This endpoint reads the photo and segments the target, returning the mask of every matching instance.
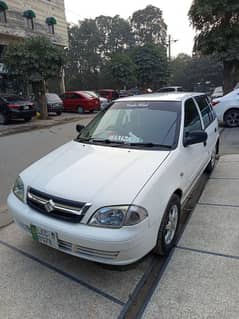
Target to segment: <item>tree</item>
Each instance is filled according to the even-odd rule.
[[[196,56],[192,57],[188,55],[181,53],[170,63],[170,69],[171,73],[170,84],[172,85],[183,86],[183,88],[190,91],[197,90],[207,90],[216,86],[220,86],[223,80],[223,68],[222,64],[216,60],[211,56],[204,56],[200,57]]]
[[[158,8],[151,5],[148,5],[145,9],[134,12],[130,20],[131,24],[135,37],[136,45],[142,46],[148,44],[160,44],[166,46],[167,26],[164,21],[162,11]]]
[[[239,4],[238,0],[194,0],[189,12],[189,16],[192,23],[198,32],[198,33],[195,39],[195,50],[205,55],[214,55],[223,62],[224,70],[224,92],[228,92],[232,90],[235,84],[238,80],[239,58]]]
[[[130,86],[135,85],[136,81],[135,73],[136,67],[128,55],[121,53],[116,53],[112,58],[107,67],[109,76],[112,80],[112,83],[121,88]]]
[[[168,79],[169,74],[168,69],[167,54],[166,50],[163,46],[157,45],[146,45],[146,46],[134,48],[130,53],[132,60],[136,66],[136,75],[139,87],[146,88],[150,87],[156,89],[163,84],[166,84]]]
[[[57,77],[58,79],[61,75],[62,69],[64,62],[64,54],[63,49],[60,48],[51,43],[46,37],[32,37],[21,42],[12,44],[9,45],[4,54],[4,63],[5,63],[9,73],[23,78],[24,80],[29,79],[37,84],[38,90],[40,94],[39,98],[41,114],[41,119],[46,119],[48,115],[46,100],[45,96],[46,90],[46,80]]]

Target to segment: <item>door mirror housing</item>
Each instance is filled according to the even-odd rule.
[[[208,134],[205,131],[199,130],[197,131],[189,132],[185,134],[183,143],[185,147],[195,144],[203,143],[207,143],[206,142],[208,138]]]
[[[76,127],[76,131],[79,133],[83,130],[85,126],[83,125],[77,124]]]

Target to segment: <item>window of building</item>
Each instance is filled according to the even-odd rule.
[[[0,23],[7,23],[7,18],[6,11],[8,10],[8,6],[7,5],[4,1],[0,1]]]
[[[56,19],[53,17],[49,17],[47,18],[46,19],[46,23],[48,27],[48,32],[52,34],[55,34],[55,26],[57,23]]]
[[[33,30],[34,30],[34,19],[36,16],[35,12],[31,10],[26,10],[25,12],[24,10],[23,16],[25,17],[26,21],[26,25],[28,29]]]

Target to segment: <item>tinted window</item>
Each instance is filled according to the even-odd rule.
[[[197,109],[193,99],[190,99],[185,102],[185,111],[184,128],[184,132],[186,133],[198,130],[202,130],[201,120]]]
[[[81,138],[86,139],[94,139],[112,141],[125,142],[125,145],[129,145],[129,143],[139,144],[148,143],[159,144],[165,146],[176,146],[178,139],[181,114],[181,103],[177,102],[135,101],[129,102],[116,102],[108,109],[104,112],[100,112],[98,116],[84,129],[80,135]]]
[[[51,103],[57,102],[61,102],[61,100],[57,94],[47,93],[46,96],[48,102]]]
[[[161,90],[160,88],[158,92],[164,93],[169,92],[175,92],[175,88],[161,88]]]
[[[205,128],[207,128],[214,119],[214,116],[212,112],[206,96],[199,96],[195,98],[196,100],[202,115],[203,120]]]

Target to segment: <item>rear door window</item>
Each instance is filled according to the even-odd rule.
[[[196,96],[195,99],[198,105],[201,112],[201,113],[203,120],[205,129],[213,122],[215,118],[214,113],[213,113],[211,108],[210,103],[209,104],[206,96]]]
[[[202,125],[199,113],[194,101],[193,100],[191,97],[190,99],[185,102],[185,108],[184,127],[184,134],[186,134],[186,135],[191,132],[199,130],[202,130]]]

